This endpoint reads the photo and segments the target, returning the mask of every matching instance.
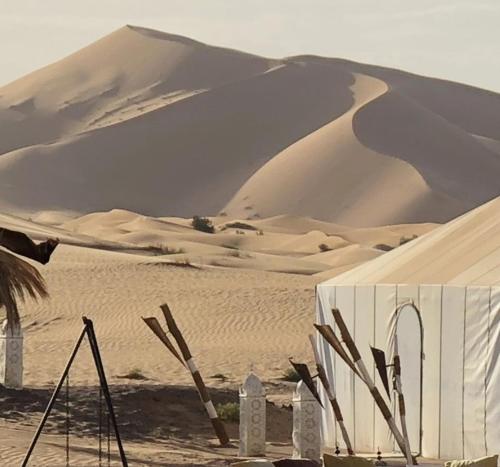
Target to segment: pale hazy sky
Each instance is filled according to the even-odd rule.
[[[403,69],[417,73],[466,83],[500,92],[500,0],[419,0],[415,1],[403,0],[0,0],[0,86],[62,57],[128,23],[183,35],[215,45],[225,46],[270,57],[310,54],[344,58]]]

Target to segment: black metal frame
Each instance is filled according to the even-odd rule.
[[[26,467],[47,420],[55,403],[57,397],[62,387],[85,335],[87,336],[92,352],[99,379],[101,389],[104,395],[109,415],[115,434],[122,466],[128,467],[128,464],[121,440],[110,394],[104,370],[92,321],[86,317],[82,317],[84,327],[75,345],[64,370],[56,387],[53,393],[35,434],[33,438],[23,461],[22,467]]]

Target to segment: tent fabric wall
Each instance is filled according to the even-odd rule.
[[[317,286],[317,322],[331,325],[335,329],[330,309],[334,306],[341,311],[370,371],[374,373],[377,386],[382,388],[369,352],[369,344],[387,350],[391,315],[402,301],[413,300],[421,314],[424,337],[422,416],[422,456],[437,458],[471,458],[500,452],[500,287],[483,287],[479,286],[379,284],[369,285],[335,285],[330,282]],[[344,363],[322,339],[318,338],[320,354],[330,379],[334,385],[355,450],[360,452],[393,451],[394,445],[387,426],[362,382],[356,379]],[[335,438],[340,438],[335,430],[331,411],[324,411],[323,430],[325,446],[334,447]]]

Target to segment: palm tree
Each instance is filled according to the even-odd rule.
[[[30,297],[35,299],[39,298],[46,298],[48,294],[45,282],[38,270],[34,267],[21,259],[1,249],[0,250],[0,307],[5,307],[7,319],[7,326],[16,326],[19,322],[18,301]]]

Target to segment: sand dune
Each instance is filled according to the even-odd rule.
[[[457,84],[344,60],[305,56],[274,60],[203,44],[186,38],[128,25],[54,64],[34,72],[0,89],[0,209],[12,212],[62,211],[82,214],[119,207],[155,216],[184,216],[224,213],[231,218],[254,219],[286,214],[357,226],[445,221],[499,194],[500,97],[493,93]]]

